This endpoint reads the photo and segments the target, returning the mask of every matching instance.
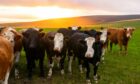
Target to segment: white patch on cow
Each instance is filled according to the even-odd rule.
[[[16,51],[18,52],[15,52],[15,63],[18,63],[20,58],[20,51]]]
[[[84,73],[83,72],[82,64],[79,65],[80,73]]]
[[[19,78],[19,71],[16,67],[15,70],[15,78]]]
[[[129,38],[131,38],[130,29],[132,28],[127,28],[127,32],[126,36]]]
[[[19,62],[20,56],[20,51],[16,51],[18,52],[15,52],[14,56],[15,54],[15,63],[17,64]],[[19,78],[19,71],[15,65],[15,78]]]
[[[87,50],[85,54],[85,57],[90,58],[92,58],[94,55],[94,51],[93,47],[92,47],[95,42],[95,38],[91,37],[89,37],[85,39],[87,46]]]
[[[5,79],[3,83],[1,84],[8,84],[8,81],[10,73],[9,68],[6,73]]]
[[[61,51],[63,47],[63,43],[64,37],[62,33],[56,33],[54,39],[54,50],[61,52]]]
[[[50,68],[48,74],[49,77],[53,76],[52,75],[52,71],[54,64],[54,62],[51,63],[53,64],[49,64]]]
[[[72,70],[72,68],[71,65],[72,67],[73,56],[70,56],[68,68],[68,70],[71,74]]]
[[[98,83],[98,75],[97,74],[94,76],[93,77],[95,81],[95,83]]]
[[[97,61],[96,66],[98,66],[100,62],[98,62]]]
[[[61,75],[64,75],[64,69],[61,70]]]
[[[105,29],[101,31],[102,33],[100,37],[100,42],[101,40],[104,44],[105,43],[107,39],[107,29]]]
[[[105,48],[102,48],[102,56],[106,55],[105,54]]]

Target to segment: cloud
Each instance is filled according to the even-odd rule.
[[[7,0],[0,0],[0,5],[7,6],[7,5],[10,6],[55,6],[53,5],[67,8],[81,9],[90,11],[95,10],[102,10],[111,11],[118,12],[122,12],[122,14],[125,13],[140,13],[140,4],[139,6],[140,0],[9,0],[11,1]]]

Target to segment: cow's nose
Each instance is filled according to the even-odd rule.
[[[87,58],[91,58],[92,57],[91,54],[86,54],[85,57]]]
[[[32,49],[36,47],[32,44],[28,47]]]
[[[60,49],[58,48],[54,48],[55,53],[56,52],[60,52]]]

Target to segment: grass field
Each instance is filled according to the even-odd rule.
[[[111,23],[99,25],[92,26],[94,27],[107,26],[109,25],[117,27],[128,26],[132,26],[136,27],[136,29],[133,35],[133,36],[129,42],[128,49],[128,55],[124,56],[124,55],[118,53],[119,49],[120,48],[116,45],[117,46],[113,46],[113,52],[107,52],[105,56],[105,64],[101,63],[99,67],[98,74],[100,75],[99,84],[140,84],[140,36],[139,38],[140,32],[140,21],[135,21],[129,22],[125,21],[127,22],[121,22]],[[68,62],[67,64],[67,59],[65,59],[65,75],[63,76],[61,76],[60,72],[57,68],[57,66],[54,66],[53,72],[52,79],[47,79],[48,68],[47,57],[46,55],[45,58],[45,75],[46,77],[44,79],[39,77],[39,68],[38,66],[35,68],[33,77],[32,81],[28,82],[26,82],[27,78],[26,61],[24,50],[23,52],[22,50],[21,57],[19,64],[20,74],[21,78],[16,80],[14,80],[13,72],[10,77],[9,84],[84,84],[86,83],[85,76],[85,72],[82,74],[79,73],[79,70],[77,61],[74,61],[73,64],[73,74],[71,75],[67,72],[67,68]],[[94,83],[93,78],[93,68],[91,68],[91,74],[90,72],[92,83]],[[47,31],[51,31],[51,29],[44,29]]]

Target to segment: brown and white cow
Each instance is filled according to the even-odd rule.
[[[122,47],[124,46],[125,52],[123,53],[127,54],[127,50],[128,42],[132,36],[133,32],[135,29],[136,28],[127,27],[129,28],[122,28],[116,29],[114,28],[108,29],[108,31],[110,34],[108,37],[108,38],[110,42],[110,50],[112,50],[113,43],[114,44],[119,44],[120,48],[120,51],[122,51]]]
[[[15,61],[14,59],[15,65],[15,77],[18,78],[19,78],[18,72],[19,74],[19,72],[17,68],[20,56],[20,52],[22,48],[22,35],[13,28],[11,27],[3,27],[2,29],[1,27],[0,34],[1,35],[9,40],[12,44],[14,51]]]

